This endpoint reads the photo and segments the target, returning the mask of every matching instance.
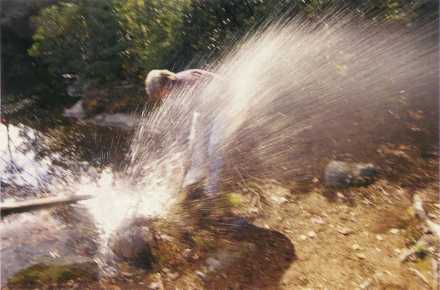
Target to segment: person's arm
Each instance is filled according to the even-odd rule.
[[[190,69],[177,73],[176,76],[176,80],[182,84],[191,84],[195,83],[199,81],[208,80],[221,80],[221,78],[216,74],[205,70],[199,69]]]

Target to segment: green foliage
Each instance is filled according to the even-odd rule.
[[[383,19],[393,22],[411,22],[416,19],[419,21],[422,19],[427,20],[431,20],[438,17],[438,1],[434,0],[349,0],[343,1],[335,1],[336,3],[343,2],[361,11],[370,18]]]
[[[60,265],[56,265],[36,264],[20,271],[13,276],[8,281],[8,286],[20,289],[27,288],[28,290],[30,286],[39,286],[51,283],[63,283],[72,279],[76,279],[80,278],[85,281],[92,281],[96,280],[96,271],[90,270],[97,267],[92,263],[82,263],[84,264]]]
[[[33,44],[29,51],[30,55],[36,57],[48,65],[50,74],[58,76],[64,73],[76,73],[88,78],[103,81],[110,81],[120,78],[122,59],[120,52],[124,50],[125,42],[121,41],[121,33],[117,19],[112,6],[113,1],[102,1],[80,0],[75,3],[61,3],[42,10],[33,20],[37,27],[33,37]]]
[[[378,18],[393,21],[409,22],[421,15],[429,15],[433,18],[437,17],[437,4],[435,0],[424,1],[420,0],[331,0],[230,0],[226,1],[218,0],[207,1],[201,0],[192,0],[190,5],[185,8],[182,27],[177,35],[175,50],[172,58],[173,64],[180,68],[186,66],[190,61],[197,62],[203,61],[212,56],[216,56],[242,36],[266,21],[271,19],[280,20],[280,16],[293,17],[298,13],[313,18],[324,13],[330,9],[347,8],[367,16],[369,18]]]
[[[243,200],[241,195],[237,193],[229,193],[225,195],[225,197],[226,205],[229,207],[238,207],[242,205]]]
[[[53,80],[58,80],[61,74],[72,73],[80,75],[83,80],[105,83],[130,79],[138,84],[148,71],[154,68],[169,68],[176,70],[217,55],[239,38],[272,16],[301,13],[313,17],[336,5],[356,7],[358,11],[363,11],[365,15],[395,21],[405,21],[421,14],[436,17],[437,3],[433,0],[426,1],[418,0],[283,0],[156,0],[62,0],[57,4],[43,9],[33,20],[37,28],[33,36],[33,44],[27,52],[47,68]]]
[[[80,0],[73,3],[63,2],[45,9],[34,19],[37,29],[33,37],[33,45],[29,50],[29,54],[40,59],[48,65],[52,75],[59,75],[65,73],[77,73],[85,78],[105,82],[123,79],[128,79],[142,76],[150,69],[161,66],[166,59],[175,39],[175,34],[181,23],[183,9],[188,1],[184,0],[168,0],[164,1],[156,0],[111,0],[107,1],[87,0]]]
[[[178,39],[175,50],[174,59],[179,62],[185,64],[190,61],[195,59],[196,61],[207,57],[216,55],[250,30],[260,24],[270,16],[285,12],[285,10],[290,9],[295,10],[298,0],[284,0],[280,1],[270,0],[235,0],[227,1],[215,0],[211,1],[197,0],[193,0],[190,5],[186,8],[184,15],[184,23],[178,35]]]
[[[123,71],[128,75],[143,78],[149,70],[163,66],[166,61],[175,42],[177,32],[180,28],[182,24],[183,9],[189,4],[189,0],[127,0],[125,1],[119,1],[115,5],[115,9],[120,28],[123,32],[124,41],[129,44],[123,53],[124,57]]]

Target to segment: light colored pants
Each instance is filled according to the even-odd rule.
[[[220,176],[223,164],[223,155],[221,151],[221,143],[223,139],[224,125],[221,123],[214,120],[210,120],[209,124],[205,124],[198,112],[194,112],[191,124],[191,130],[189,140],[189,149],[191,162],[190,167],[185,175],[183,183],[184,188],[202,181],[207,176],[207,182],[204,188],[206,196],[211,197],[215,196],[219,193]],[[207,129],[202,126],[207,125]]]

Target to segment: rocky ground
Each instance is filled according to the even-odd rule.
[[[438,288],[438,230],[440,206],[438,192],[438,126],[436,113],[429,114],[436,105],[427,105],[423,110],[406,112],[396,120],[394,115],[379,125],[380,130],[360,130],[357,125],[350,129],[346,117],[344,130],[336,123],[333,131],[316,128],[309,133],[322,137],[329,135],[334,142],[301,143],[303,150],[285,150],[293,154],[282,164],[274,164],[272,175],[281,176],[286,166],[291,165],[302,174],[307,171],[307,179],[292,179],[290,171],[278,181],[261,177],[251,178],[252,170],[266,159],[258,160],[249,149],[254,140],[245,141],[242,133],[236,152],[246,152],[249,164],[241,164],[232,153],[225,161],[251,172],[245,177],[237,174],[238,170],[229,172],[232,177],[219,198],[211,200],[192,195],[181,202],[166,218],[154,220],[141,218],[132,221],[120,230],[109,245],[116,259],[106,262],[116,269],[114,275],[103,275],[103,265],[97,262],[96,229],[79,207],[68,207],[37,215],[20,232],[13,234],[16,228],[11,225],[9,234],[4,234],[6,227],[2,225],[2,254],[11,252],[9,264],[2,259],[2,274],[12,274],[1,283],[4,289],[209,289],[434,289]],[[91,138],[93,131],[82,129],[80,136],[63,127],[55,130],[62,138],[52,144],[48,152],[56,151],[54,147],[79,149],[102,138]],[[42,256],[27,265],[18,264],[13,261],[37,255]],[[116,134],[111,130],[102,144],[113,144]],[[295,137],[299,140],[312,140],[306,132]],[[84,160],[93,160],[91,152],[85,151]],[[18,271],[4,268],[10,264],[24,270]],[[108,160],[123,158],[123,154],[116,154]],[[359,136],[356,142],[345,136]],[[117,151],[128,146],[114,146]],[[364,116],[356,115],[353,119],[357,121]],[[372,133],[360,136],[359,132]],[[334,160],[343,160],[349,163],[342,163]]]
[[[330,187],[324,177],[317,176],[307,191],[293,183],[283,184],[268,180],[249,180],[241,184],[240,189],[225,193],[222,198],[214,200],[186,200],[165,220],[140,220],[133,222],[129,232],[122,232],[122,243],[112,246],[118,255],[116,276],[99,278],[97,271],[83,271],[87,264],[42,264],[21,271],[10,279],[6,289],[437,289],[438,285],[438,232],[427,224],[427,220],[438,224],[440,207],[438,200],[438,162],[436,153],[428,157],[418,155],[409,148],[405,147],[387,152],[395,157],[396,166],[408,157],[413,167],[410,173],[400,176],[393,166],[378,168],[378,175],[363,186],[352,184],[336,187],[334,183]],[[140,242],[135,232],[143,232]],[[422,204],[425,216],[419,211]]]

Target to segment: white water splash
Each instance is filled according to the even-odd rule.
[[[165,216],[168,208],[174,204],[176,200],[177,193],[165,183],[154,182],[154,180],[141,186],[131,184],[126,180],[117,177],[109,170],[104,170],[95,181],[87,176],[82,176],[75,191],[79,193],[93,194],[94,198],[82,202],[92,215],[100,231],[104,243],[110,238],[112,233],[125,221],[137,216],[152,217],[156,217]]]

